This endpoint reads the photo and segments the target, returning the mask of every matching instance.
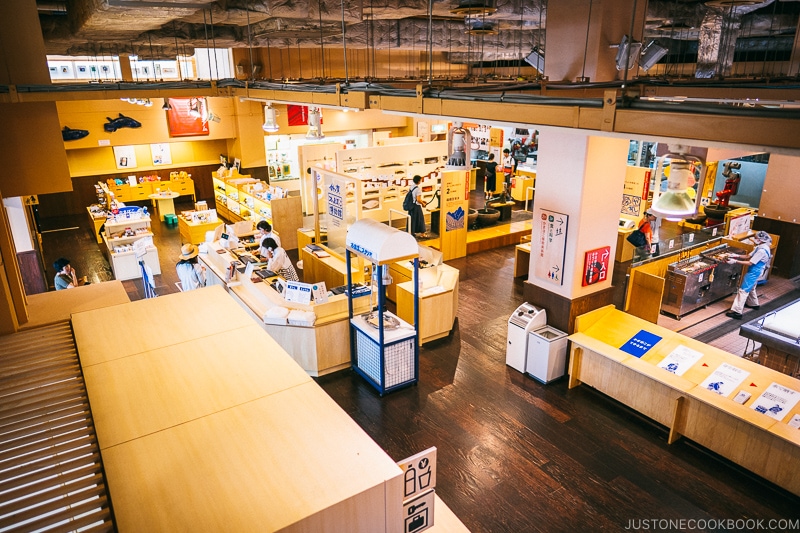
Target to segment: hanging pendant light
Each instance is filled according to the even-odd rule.
[[[308,121],[309,129],[306,135],[306,139],[313,140],[325,138],[321,128],[321,110],[316,107],[309,107],[308,112]]]
[[[653,200],[650,210],[655,216],[674,221],[692,217],[696,214],[701,195],[697,191],[702,191],[703,183],[705,175],[703,162],[700,158],[687,153],[689,147],[669,145],[670,153],[659,158],[656,170],[656,179]],[[663,175],[667,179],[667,190],[661,193],[660,186]],[[696,179],[695,173],[699,173],[700,179]],[[693,187],[697,181],[697,190]]]
[[[170,103],[168,98],[164,98],[164,102],[162,106],[162,110],[167,111],[173,110],[172,109],[172,107]]]
[[[191,98],[189,106],[188,115],[193,118],[202,118],[203,113],[202,112],[202,101],[198,98]]]
[[[277,113],[270,103],[264,109],[265,118],[265,122],[262,126],[263,131],[268,132],[277,132],[279,128],[276,118]]]

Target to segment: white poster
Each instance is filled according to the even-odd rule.
[[[556,285],[563,285],[563,278],[565,258],[568,221],[569,215],[538,208],[534,223],[540,226],[539,242],[532,244],[532,252],[536,254],[532,259],[535,265],[534,272],[537,278],[545,280]]]
[[[284,293],[284,297],[287,302],[294,302],[307,305],[311,302],[312,294],[311,285],[299,282],[291,281],[286,281],[286,288]]]
[[[137,166],[135,151],[134,146],[114,146],[113,151],[116,164],[118,169],[133,168]]]
[[[703,356],[703,353],[689,348],[685,346],[680,345],[667,355],[657,366],[677,375],[681,376]]]
[[[159,143],[150,145],[153,165],[165,165],[172,164],[170,143]]]
[[[751,373],[727,363],[722,363],[717,369],[712,372],[700,386],[726,397],[729,396]]]
[[[794,407],[800,400],[800,392],[796,391],[773,382],[753,403],[751,408],[759,412],[777,420],[783,419]]]

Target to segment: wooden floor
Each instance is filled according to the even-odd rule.
[[[399,460],[431,446],[438,447],[437,493],[472,531],[504,532],[625,530],[631,520],[654,519],[800,518],[800,499],[687,441],[666,445],[667,431],[610,399],[581,386],[568,392],[565,380],[544,386],[504,365],[508,317],[522,301],[522,279],[513,280],[514,246],[506,246],[448,262],[461,271],[458,320],[451,336],[421,348],[420,384],[380,398],[366,382],[348,369],[317,381],[391,457]],[[81,274],[97,280],[105,275],[96,243],[92,244],[87,228],[45,235],[48,264],[63,251]],[[175,264],[180,245],[178,231],[163,224],[155,228],[163,274],[156,277],[158,295],[175,291]],[[125,282],[131,299],[141,298],[138,281]],[[683,319],[683,326],[690,325],[691,315]]]

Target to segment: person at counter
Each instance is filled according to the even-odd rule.
[[[647,209],[643,218],[639,223],[638,230],[644,234],[646,241],[644,245],[638,250],[640,256],[647,257],[653,254],[658,255],[657,252],[653,248],[654,227],[657,222],[657,216]]]
[[[69,259],[63,258],[59,258],[54,263],[54,268],[57,272],[54,279],[55,290],[71,289],[86,284],[86,278],[84,277],[78,279],[76,275],[76,271],[71,267]]]
[[[758,231],[753,239],[757,244],[749,254],[737,255],[730,255],[727,263],[740,263],[748,266],[732,305],[726,316],[736,319],[742,319],[743,308],[760,309],[756,288],[757,282],[768,264],[771,256],[770,247],[772,240],[771,236],[763,231]]]
[[[501,162],[503,169],[505,182],[510,186],[511,182],[511,178],[514,172],[515,168],[515,161],[509,149],[507,148],[503,150],[503,157]]]
[[[298,275],[292,263],[285,250],[271,237],[267,237],[262,242],[262,246],[265,250],[264,258],[267,258],[267,269],[277,273],[285,279],[291,281],[299,281]]]
[[[205,267],[198,264],[197,256],[199,251],[196,245],[190,244],[184,244],[181,249],[181,253],[178,258],[178,262],[176,266],[176,270],[181,283],[182,291],[192,290],[206,286],[206,278]]]
[[[264,240],[271,237],[280,247],[281,243],[280,238],[273,232],[272,227],[266,220],[262,220],[257,223],[256,228],[258,232],[255,239],[259,239],[261,244],[258,251],[261,256],[266,256],[266,249],[263,244]]]

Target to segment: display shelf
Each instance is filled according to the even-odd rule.
[[[215,172],[212,179],[214,186],[217,214],[229,222],[250,220],[256,223],[261,220],[267,220],[281,237],[281,246],[288,250],[297,248],[296,232],[302,225],[301,200],[299,196],[286,196],[287,191],[279,187],[270,186],[264,182],[243,175],[235,174],[229,177],[220,177]]]
[[[195,200],[195,187],[192,179],[188,177],[166,180],[144,181],[135,185],[125,184],[117,184],[115,179],[109,179],[107,186],[109,193],[113,194],[116,200],[121,202],[148,201],[150,195],[159,193],[163,191],[170,191],[176,193],[180,196],[188,195],[192,197],[193,203]]]
[[[134,249],[135,243],[141,239],[154,236],[151,230],[151,220],[149,216],[143,216],[139,218],[121,218],[117,220],[110,218],[106,221],[102,237],[112,270],[116,279],[121,280],[137,279],[141,277],[141,270]],[[157,249],[154,245],[146,246],[144,258],[145,263],[149,266],[154,275],[160,274],[161,270]],[[124,235],[129,230],[134,234]]]

